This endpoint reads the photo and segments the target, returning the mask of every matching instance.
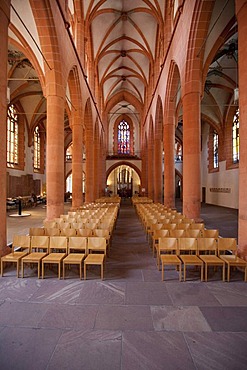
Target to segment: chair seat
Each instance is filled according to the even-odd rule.
[[[2,261],[14,261],[18,260],[22,258],[28,254],[28,252],[15,252],[8,254],[2,257],[1,256]]]
[[[84,264],[102,264],[104,261],[104,254],[89,254],[84,261]]]
[[[227,263],[230,263],[232,267],[233,266],[238,266],[238,267],[240,266],[245,267],[247,266],[247,262],[244,260],[234,255],[221,255],[220,258]]]
[[[46,256],[47,256],[47,253],[43,252],[33,252],[29,254],[22,258],[23,262],[37,262],[39,261]]]
[[[194,264],[202,265],[203,263],[203,262],[200,258],[195,255],[184,255],[180,256],[180,258],[184,264],[191,264],[196,265]]]
[[[221,259],[218,257],[214,255],[200,255],[200,258],[204,263],[209,264],[219,265],[223,265],[224,263],[223,259]]]
[[[48,263],[57,263],[61,261],[65,256],[66,258],[66,253],[50,253],[50,254],[45,257],[44,257],[42,261]]]
[[[179,256],[173,255],[167,255],[169,254],[165,255],[164,254],[160,256],[161,263],[164,264],[181,264],[181,260],[177,257]]]
[[[78,263],[82,262],[85,257],[85,254],[79,253],[71,253],[65,257],[63,261],[63,263],[73,264],[74,263]]]

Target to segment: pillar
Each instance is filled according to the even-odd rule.
[[[94,200],[94,168],[93,137],[93,131],[91,127],[90,128],[86,128],[86,181],[85,179],[86,184],[85,189],[85,201],[88,202],[93,202]]]
[[[10,0],[6,1],[0,3],[0,43],[1,47],[0,70],[0,115],[1,119],[0,130],[1,143],[0,158],[0,207],[1,220],[0,227],[0,256],[7,254],[6,237],[7,232],[6,223],[6,215],[7,179],[6,165],[7,151],[6,135],[7,129],[7,114],[6,116],[7,108],[7,71],[8,43],[8,28],[10,17]]]
[[[57,95],[47,95],[47,135],[46,158],[46,170],[47,192],[47,220],[51,220],[54,218],[59,216],[64,213],[64,141],[64,98]]]
[[[164,205],[170,208],[175,208],[175,161],[174,157],[175,139],[175,130],[174,117],[169,115],[164,123]]]
[[[73,144],[72,167],[72,208],[75,209],[82,205],[83,201],[82,187],[83,171],[83,127],[79,110],[73,112],[72,119],[72,140]]]
[[[186,216],[199,221],[200,220],[201,200],[201,132],[200,109],[200,92],[191,92],[185,94],[183,97],[183,212]]]
[[[246,36],[247,32],[247,25],[246,21],[247,17],[247,1],[241,0],[236,0],[236,13],[238,25],[238,58],[239,80],[239,89],[240,129],[239,133],[240,137],[240,150],[239,173],[239,206],[238,233],[239,255],[247,260],[247,199],[246,195],[247,183],[247,93],[246,89],[247,79],[246,61],[247,55],[247,40]]]
[[[152,137],[149,138],[148,149],[148,168],[147,172],[148,178],[147,182],[148,184],[148,197],[152,199],[154,198],[154,180],[155,182],[154,175],[154,159],[153,152],[154,148],[153,145],[153,141]]]
[[[163,202],[162,195],[163,190],[162,177],[162,142],[160,138],[159,139],[155,139],[154,146],[154,201],[157,202],[161,203]]]

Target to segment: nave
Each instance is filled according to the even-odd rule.
[[[15,269],[7,269],[4,277],[0,279],[0,368],[5,369],[33,369],[35,363],[35,369],[111,369],[115,370],[146,369],[245,369],[247,361],[247,284],[243,283],[242,274],[233,275],[230,283],[223,283],[217,276],[206,283],[200,281],[198,275],[188,277],[187,282],[179,282],[177,273],[174,269],[167,271],[165,281],[161,282],[161,272],[157,270],[151,249],[147,242],[145,233],[132,205],[126,201],[122,201],[109,255],[106,263],[105,280],[101,282],[97,266],[88,271],[88,281],[79,281],[78,272],[69,274],[65,280],[60,280],[54,275],[43,280],[36,278],[37,274],[23,279],[15,277]],[[39,222],[35,216],[33,222]]]

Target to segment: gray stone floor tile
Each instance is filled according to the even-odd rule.
[[[9,299],[7,300],[18,301],[28,301],[32,296],[42,285],[42,281],[38,279],[30,279],[26,278],[22,279],[22,278],[17,279],[16,277],[5,277],[1,278],[0,279],[0,299],[2,300]]]
[[[100,306],[95,325],[95,329],[102,330],[140,330],[144,331],[149,330],[153,330],[153,325],[152,321],[150,308],[147,306],[110,306]]]
[[[223,283],[208,283],[207,286],[210,291],[220,303],[223,306],[247,306],[247,284],[244,282],[235,282],[225,283],[221,282]]]
[[[181,332],[185,331],[192,332],[197,332],[211,331],[211,329],[203,315],[198,307],[194,306],[177,307],[169,306],[151,306],[151,311],[153,319],[154,327],[156,331],[174,331]]]
[[[120,332],[102,331],[68,331],[63,334],[60,339],[47,369],[74,370],[82,369],[85,370],[121,370],[121,348],[122,340]]]
[[[48,308],[38,324],[39,327],[46,328],[73,329],[79,330],[94,329],[95,321],[98,310],[98,305],[85,305],[81,306],[69,305],[64,305],[49,305]]]
[[[202,313],[208,322],[213,331],[218,331],[218,332],[222,331],[231,332],[247,332],[247,307],[199,307]]]
[[[126,304],[137,305],[153,305],[157,304],[166,305],[173,305],[170,297],[168,294],[166,286],[163,282],[144,282],[140,283],[136,282],[128,282],[126,290]]]
[[[29,328],[22,328],[14,327],[12,328],[5,328],[0,333],[0,368],[3,370],[45,370],[61,334],[60,330],[41,329]]]
[[[185,333],[184,335],[197,369],[202,370],[246,370],[247,366],[247,333],[220,333],[212,332],[210,333]]]
[[[194,365],[187,346],[181,333],[147,332],[124,332],[123,335],[122,370],[170,370],[181,369],[192,370],[196,369]]]
[[[36,302],[50,303],[57,302],[55,303],[67,304],[65,303],[71,304],[75,303],[80,294],[81,289],[84,283],[83,281],[79,280],[75,281],[71,281],[70,279],[63,280],[53,279],[47,279],[45,284],[40,287],[32,296],[29,301]]]
[[[142,270],[140,269],[128,268],[127,266],[123,267],[116,268],[116,267],[117,266],[113,265],[112,269],[111,266],[107,266],[106,277],[105,281],[118,281],[122,282],[135,281],[143,281],[143,277]]]
[[[96,282],[86,281],[81,288],[79,297],[76,300],[76,304],[119,304],[123,304],[125,300],[125,296],[126,282],[110,282],[106,281],[102,281]]]
[[[174,305],[177,306],[216,306],[220,306],[220,304],[213,294],[210,291],[207,287],[207,284],[187,282],[181,282],[173,283],[169,282],[171,283],[166,283],[166,287]]]
[[[24,302],[7,301],[0,306],[0,326],[8,326],[31,327],[37,327],[40,320],[46,312],[48,308],[48,306],[44,304],[40,304]]]

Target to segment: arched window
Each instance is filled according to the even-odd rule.
[[[232,132],[232,157],[233,163],[238,163],[239,161],[239,107],[236,111],[236,112],[233,119]]]
[[[71,143],[68,147],[66,151],[66,161],[72,161],[73,148],[73,144]]]
[[[130,129],[129,124],[125,121],[123,120],[119,123],[118,128],[118,154],[130,154]]]
[[[39,128],[37,125],[34,131],[34,135],[33,139],[34,145],[34,171],[40,171],[41,165],[41,144]]]
[[[218,135],[217,131],[214,131],[213,134],[213,158],[214,158],[213,162],[213,166],[214,168],[218,168],[219,164],[218,153]]]
[[[9,167],[13,167],[17,165],[18,165],[18,140],[19,132],[18,121],[18,117],[17,112],[14,105],[13,104],[9,106],[7,114],[7,166]]]

